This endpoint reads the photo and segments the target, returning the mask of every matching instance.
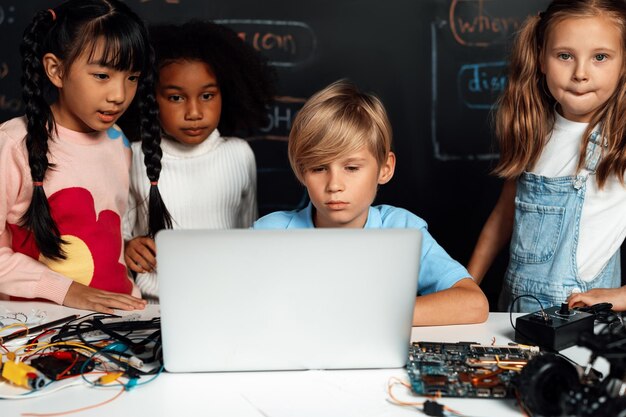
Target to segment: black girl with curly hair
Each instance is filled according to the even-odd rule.
[[[138,93],[139,129],[150,191],[150,234],[171,225],[169,215],[161,200],[157,185],[161,168],[160,131],[158,121],[158,109],[154,94],[154,57],[144,22],[122,2],[115,0],[70,0],[54,8],[38,12],[26,29],[20,49],[22,60],[22,81],[25,116],[9,120],[0,126],[0,283],[0,293],[23,298],[44,298],[72,307],[109,312],[114,308],[130,310],[143,308],[145,304],[127,272],[123,260],[121,220],[127,205],[130,157],[129,143],[115,123]]]
[[[164,25],[151,27],[150,33],[155,51],[159,78],[156,89],[162,131],[163,169],[160,182],[161,190],[171,212],[175,228],[249,228],[257,216],[256,187],[256,165],[253,152],[246,141],[234,136],[267,124],[267,106],[273,100],[274,73],[261,56],[227,27],[204,21],[191,21],[181,25]],[[131,201],[125,224],[127,242],[125,256],[127,266],[137,273],[136,282],[147,299],[156,301],[158,296],[156,276],[154,270],[156,263],[156,249],[153,238],[148,233],[147,209],[145,201],[148,190],[144,173],[139,167],[138,144],[134,144],[131,180]]]

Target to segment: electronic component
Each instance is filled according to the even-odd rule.
[[[539,349],[535,347],[507,346],[489,346],[466,342],[452,343],[416,342],[410,346],[407,369],[412,389],[417,395],[438,395],[450,397],[491,398],[511,398],[515,395],[511,382],[512,378],[526,365],[529,360],[539,353]]]
[[[572,392],[582,391],[578,372],[572,364],[562,357],[551,354],[546,354],[530,361],[527,367],[521,372],[519,378],[513,382],[519,393],[521,401],[528,410],[532,410],[533,415],[557,416],[564,415],[562,412],[563,404]]]
[[[2,370],[2,377],[3,377],[10,382],[15,385],[34,390],[39,389],[46,385],[46,380],[43,374],[36,369],[22,362],[7,361],[3,363]]]
[[[516,318],[515,333],[515,341],[519,343],[532,344],[557,351],[575,345],[580,334],[585,332],[589,333],[593,333],[594,319],[594,315],[583,311],[568,308],[565,303],[559,307],[557,306],[552,307]]]
[[[117,380],[124,375],[124,372],[114,372],[101,376],[98,380],[99,383],[105,385],[113,382]]]
[[[611,364],[611,372],[603,379],[591,377],[578,366],[560,356],[550,353],[546,353],[529,361],[528,365],[521,371],[519,377],[514,381],[521,405],[529,415],[540,416],[601,417],[626,417],[626,398],[620,390],[626,384],[622,379],[624,372],[624,357],[623,350],[621,354],[616,354],[608,359]],[[588,341],[594,343],[604,344],[606,338],[590,335]],[[594,350],[594,355],[600,353]]]
[[[91,372],[94,368],[94,361],[87,362],[83,370],[83,365],[87,359],[85,356],[71,351],[57,351],[52,354],[41,356],[34,358],[30,361],[31,366],[37,369],[47,377],[53,380],[58,380],[64,377],[78,375],[82,372]]]
[[[597,333],[585,332],[578,337],[576,344],[591,351],[590,361],[584,368],[569,361],[558,355],[547,353],[532,359],[521,372],[515,383],[521,404],[529,415],[551,415],[581,417],[626,417],[626,329],[620,317],[616,315],[618,321],[611,325],[601,327]],[[600,357],[609,362],[610,368],[606,377],[593,371],[591,366]]]

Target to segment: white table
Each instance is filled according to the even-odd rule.
[[[408,381],[405,369],[383,369],[379,370],[336,370],[179,374],[163,373],[152,382],[124,393],[111,403],[72,416],[217,416],[284,417],[303,416],[380,417],[424,415],[414,409],[394,405],[387,401],[387,383],[392,376]],[[104,389],[82,385],[64,389],[42,397],[16,400],[0,400],[0,413],[1,417],[18,416],[22,413],[49,413],[67,411],[99,403],[114,396],[120,388]],[[507,313],[492,313],[485,324],[413,328],[412,341],[448,342],[469,341],[490,345],[495,336],[495,345],[505,345],[514,337]],[[442,398],[439,402],[469,416],[521,416],[515,400],[470,399]],[[80,311],[45,303],[20,303],[0,301],[0,311],[29,311],[33,309],[45,310],[50,320]],[[585,363],[590,353],[582,348],[574,347],[562,352],[579,363]],[[401,386],[396,386],[393,394],[406,401],[423,401],[424,397],[416,397]],[[149,306],[145,314],[158,315],[158,306]],[[354,343],[368,343],[366,337]],[[0,393],[9,388],[0,384]],[[606,372],[606,366],[601,371]]]

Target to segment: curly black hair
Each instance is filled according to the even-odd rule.
[[[193,20],[180,25],[168,24],[150,26],[149,30],[156,56],[156,64],[159,69],[173,62],[184,60],[200,61],[209,65],[217,77],[222,97],[222,110],[218,129],[222,135],[229,136],[254,132],[255,128],[264,126],[267,122],[267,106],[273,101],[276,76],[273,68],[268,65],[266,59],[250,45],[246,43],[232,30],[225,26],[207,21]]]

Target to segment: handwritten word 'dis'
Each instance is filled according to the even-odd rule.
[[[503,60],[498,62],[469,64],[462,66],[459,71],[457,79],[459,93],[463,104],[469,108],[478,109],[489,109],[506,86],[507,79],[504,73],[506,68],[506,64]]]

